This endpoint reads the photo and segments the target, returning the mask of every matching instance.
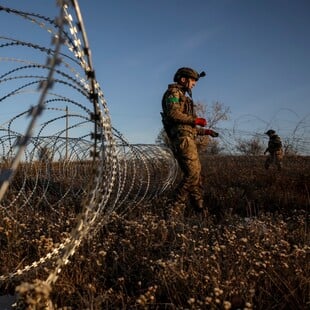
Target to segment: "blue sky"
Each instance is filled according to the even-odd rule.
[[[220,123],[218,129],[220,133],[233,128],[249,134],[261,133],[270,128],[276,129],[280,135],[290,136],[296,128],[305,134],[309,134],[310,120],[310,17],[310,0],[194,0],[190,1],[178,0],[129,0],[99,1],[79,0],[92,54],[97,79],[104,93],[111,115],[113,126],[117,129],[132,143],[154,143],[161,128],[160,112],[162,95],[177,69],[184,66],[192,67],[198,71],[206,70],[207,76],[199,81],[193,92],[194,100],[209,104],[218,101],[231,109],[231,120]],[[54,1],[35,1],[1,0],[2,5],[51,16]],[[1,17],[1,34],[7,22]],[[10,31],[22,31],[11,25]]]

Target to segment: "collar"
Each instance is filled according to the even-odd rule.
[[[186,87],[178,83],[172,83],[174,84],[169,84],[168,87],[171,88],[177,88],[185,95],[187,93],[191,99],[192,97],[192,91]]]

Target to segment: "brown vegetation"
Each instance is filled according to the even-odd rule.
[[[274,167],[267,171],[263,167],[264,157],[207,156],[203,160],[203,185],[205,192],[205,202],[211,214],[195,213],[190,207],[178,216],[171,216],[167,196],[135,207],[122,216],[113,213],[110,222],[88,237],[62,271],[49,296],[56,309],[306,309],[309,305],[310,272],[309,255],[310,157],[286,157],[280,174]],[[10,210],[0,207],[0,248],[1,274],[12,272],[42,257],[64,238],[76,224],[76,197],[72,197],[74,190],[62,200],[63,206],[55,210],[41,201],[35,208],[26,204],[22,209]],[[32,282],[37,278],[44,281],[51,267],[47,264],[12,280],[3,281],[0,287],[2,294],[14,293],[16,286],[24,282]]]

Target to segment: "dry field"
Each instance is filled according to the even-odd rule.
[[[113,213],[109,222],[93,232],[80,246],[69,264],[65,266],[48,297],[56,309],[309,309],[310,275],[309,213],[310,201],[310,157],[285,157],[283,171],[279,173],[273,167],[267,171],[263,168],[264,157],[209,156],[203,159],[203,185],[206,205],[210,211],[208,216],[204,213],[197,214],[189,206],[183,214],[172,215],[168,206],[169,195],[131,208],[122,216]],[[76,223],[76,216],[79,211],[77,193],[73,190],[64,191],[65,185],[59,180],[52,184],[48,204],[39,197],[31,197],[31,204],[25,204],[23,208],[11,206],[12,211],[2,207],[0,218],[0,274],[6,274],[33,262],[46,254],[69,233]],[[26,282],[31,283],[36,279],[44,280],[52,267],[48,264],[10,280],[0,282],[1,295],[14,293],[17,286],[21,291]],[[60,194],[64,206],[51,207],[53,199],[58,202]],[[12,186],[14,190],[21,181],[17,175]],[[28,198],[24,195],[15,199],[19,203]],[[28,180],[25,189],[34,185]],[[14,192],[10,191],[9,199],[14,199]],[[36,186],[40,186],[43,180],[36,180]],[[14,213],[14,219],[9,215]]]

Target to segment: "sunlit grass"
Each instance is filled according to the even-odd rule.
[[[306,309],[309,305],[310,272],[309,259],[309,213],[310,159],[301,157],[286,158],[282,172],[278,175],[276,170],[264,171],[263,158],[239,157],[214,157],[203,159],[203,182],[205,202],[211,212],[208,217],[196,213],[189,207],[179,216],[171,216],[167,197],[160,197],[155,201],[137,206],[124,216],[113,214],[111,221],[82,243],[69,264],[65,266],[51,292],[47,287],[41,285],[40,293],[58,309],[236,309]],[[67,236],[76,223],[77,210],[73,206],[73,198],[67,195],[63,206],[58,206],[57,213],[52,212],[43,202],[12,211],[1,209],[0,224],[0,250],[1,274],[6,274],[27,265],[45,255]],[[35,279],[45,280],[51,267],[47,264],[18,278],[6,281],[0,286],[2,294],[14,292],[16,287],[23,283],[29,288],[35,290],[31,285]],[[18,290],[21,294],[26,286],[19,286]]]

